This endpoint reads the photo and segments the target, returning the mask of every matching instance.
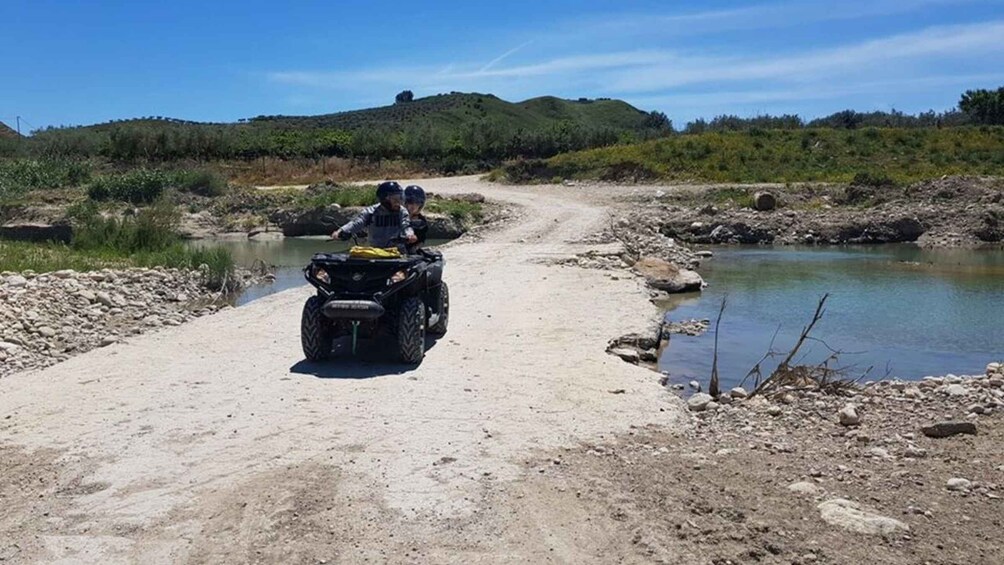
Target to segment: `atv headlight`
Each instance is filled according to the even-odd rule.
[[[316,279],[325,284],[330,284],[331,280],[329,274],[323,267],[317,266],[313,269],[313,274]]]
[[[398,271],[392,275],[388,281],[388,285],[396,284],[404,280],[407,275],[405,271]]]

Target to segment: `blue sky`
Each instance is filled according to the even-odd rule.
[[[664,110],[677,125],[701,116],[792,112],[811,118],[845,108],[916,111],[951,108],[966,88],[1004,86],[1004,0],[731,1],[699,2],[554,1],[463,2],[391,1],[266,2],[260,1],[96,1],[3,0],[0,4],[0,65],[6,79],[0,87],[0,120],[13,124],[16,114],[35,127],[101,122],[109,119],[157,115],[204,121],[231,121],[260,114],[313,114],[389,104],[397,92],[408,87],[421,96],[456,90],[490,92],[512,101],[543,95],[622,98],[646,110]]]

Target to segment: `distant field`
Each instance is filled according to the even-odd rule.
[[[596,179],[616,181],[668,180],[726,182],[796,182],[815,181],[848,182],[860,175],[897,182],[907,182],[951,174],[1004,175],[1004,126],[965,126],[949,128],[897,128],[761,130],[680,135],[653,141],[565,153],[546,160],[522,160],[509,163],[493,173],[493,178],[521,182],[546,182],[563,179]]]

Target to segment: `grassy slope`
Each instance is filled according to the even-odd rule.
[[[6,138],[15,139],[19,136],[16,131],[2,122],[0,122],[0,138]]]
[[[973,174],[1004,175],[1004,127],[958,127],[939,129],[881,129],[841,130],[837,129],[775,130],[684,135],[652,141],[562,154],[542,162],[508,164],[501,172],[511,180],[518,182],[547,181],[557,178],[624,180],[683,180],[728,182],[849,181],[858,173],[870,172],[904,182],[951,174]]]
[[[234,125],[239,128],[269,127],[278,128],[358,130],[363,129],[396,130],[411,126],[428,126],[434,129],[452,129],[486,119],[492,119],[528,129],[542,128],[563,121],[572,121],[582,125],[623,129],[640,129],[645,113],[622,101],[614,100],[600,100],[585,102],[565,100],[552,97],[541,97],[517,103],[508,102],[489,94],[456,93],[432,96],[404,103],[375,108],[312,116],[285,116],[256,119],[245,125]],[[179,124],[163,120],[136,119],[113,123],[84,126],[80,129],[106,130],[124,124],[158,127],[184,125],[199,127],[216,127],[220,124]]]

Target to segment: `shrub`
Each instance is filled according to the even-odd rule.
[[[101,201],[111,200],[129,202],[135,204],[149,204],[160,198],[167,183],[167,175],[163,172],[144,169],[140,169],[120,175],[113,175],[100,177],[90,184],[87,190],[88,195],[92,200]]]
[[[213,171],[205,170],[197,170],[195,171],[183,171],[174,174],[170,184],[185,192],[210,197],[221,196],[227,192],[228,188],[227,181],[221,176]]]

